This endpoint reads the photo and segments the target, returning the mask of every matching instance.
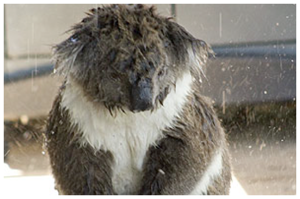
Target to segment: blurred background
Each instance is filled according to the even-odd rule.
[[[164,16],[171,16],[197,38],[204,40],[211,45],[216,54],[215,58],[210,59],[206,67],[206,76],[203,80],[201,91],[204,95],[211,97],[219,117],[228,136],[232,158],[233,172],[238,184],[245,193],[252,195],[287,195],[296,194],[296,5],[189,5],[159,4],[156,11]],[[20,183],[19,192],[32,194],[40,192],[52,194],[57,194],[54,190],[54,181],[52,177],[47,154],[43,147],[43,140],[42,133],[44,129],[47,116],[62,79],[52,74],[53,68],[51,61],[51,47],[70,36],[66,32],[74,24],[80,22],[88,10],[99,5],[8,5],[4,6],[4,161],[5,191],[16,191],[15,187]],[[38,190],[34,187],[38,184],[42,185]]]

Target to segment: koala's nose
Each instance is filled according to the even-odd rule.
[[[139,81],[134,85],[133,85],[131,93],[131,110],[134,111],[143,111],[148,110],[152,108],[152,91],[151,80],[149,79],[144,79]]]

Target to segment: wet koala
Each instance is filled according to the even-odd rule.
[[[231,174],[228,149],[225,135],[211,104],[199,93],[200,80],[205,62],[212,52],[205,42],[195,38],[182,27],[170,19],[159,16],[153,7],[149,8],[142,5],[112,5],[90,10],[86,18],[71,28],[72,35],[66,40],[54,47],[55,67],[58,73],[64,76],[65,80],[50,112],[45,135],[48,152],[57,189],[60,194],[201,194],[229,194]]]

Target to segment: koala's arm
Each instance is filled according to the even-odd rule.
[[[157,146],[153,146],[148,152],[144,165],[143,171],[142,186],[139,191],[139,194],[152,195],[160,194],[167,195],[171,194],[178,195],[190,194],[201,179],[211,162],[214,155],[220,148],[224,140],[221,127],[213,110],[200,99],[194,102],[195,106],[191,106],[187,107],[184,113],[183,119],[178,121],[173,129],[168,129],[165,133],[166,136],[159,142]],[[189,120],[192,116],[195,120]]]
[[[147,161],[144,166],[142,186],[138,194],[147,195],[181,195],[188,194],[191,192],[198,180],[197,179],[199,175],[199,171],[203,170],[205,165],[202,165],[203,168],[198,168],[201,167],[200,159],[196,160],[192,154],[191,147],[187,145],[184,141],[179,138],[175,137],[168,136],[160,142],[158,146],[152,147],[148,153]]]
[[[86,195],[103,194],[105,195],[114,194],[113,191],[111,179],[111,163],[112,157],[110,153],[101,151],[95,152],[91,147],[79,145],[76,135],[78,135],[77,128],[70,123],[70,118],[68,112],[60,106],[61,97],[59,95],[54,103],[53,107],[51,111],[46,132],[46,145],[51,162],[52,172],[55,177],[56,183],[56,188],[60,194],[69,195]]]

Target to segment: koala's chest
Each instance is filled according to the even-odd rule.
[[[141,177],[142,168],[146,154],[150,147],[156,144],[163,137],[162,133],[164,129],[173,127],[175,121],[179,116],[185,104],[190,91],[190,86],[192,79],[190,74],[185,74],[176,84],[176,92],[173,88],[164,101],[164,106],[159,107],[154,112],[146,111],[135,113],[129,111],[123,112],[118,112],[113,117],[105,107],[100,105],[96,106],[85,98],[80,87],[68,84],[62,94],[61,106],[69,111],[71,123],[77,125],[81,138],[82,144],[88,144],[96,150],[111,151],[114,161],[112,171],[113,169],[112,179],[114,191],[118,194],[125,194],[134,193]]]
[[[113,172],[112,178],[112,182],[114,190],[118,194],[133,194],[137,191],[142,175],[143,164],[146,158],[146,155],[149,148],[162,138],[162,134],[160,130],[147,124],[147,120],[139,124],[133,123],[129,126],[125,125],[116,125],[111,128],[107,128],[107,133],[112,134],[106,137],[104,135],[102,139],[107,139],[105,143],[104,147],[112,153],[114,161],[112,170]]]
[[[97,150],[102,150],[111,152],[113,156],[112,175],[112,182],[114,190],[117,194],[134,194],[137,190],[140,183],[143,166],[147,152],[151,146],[155,145],[163,136],[162,131],[164,127],[157,122],[163,120],[163,117],[161,117],[144,113],[133,114],[129,113],[125,115],[120,114],[115,117],[102,113],[85,121],[81,128],[83,132],[82,141],[88,143]]]

